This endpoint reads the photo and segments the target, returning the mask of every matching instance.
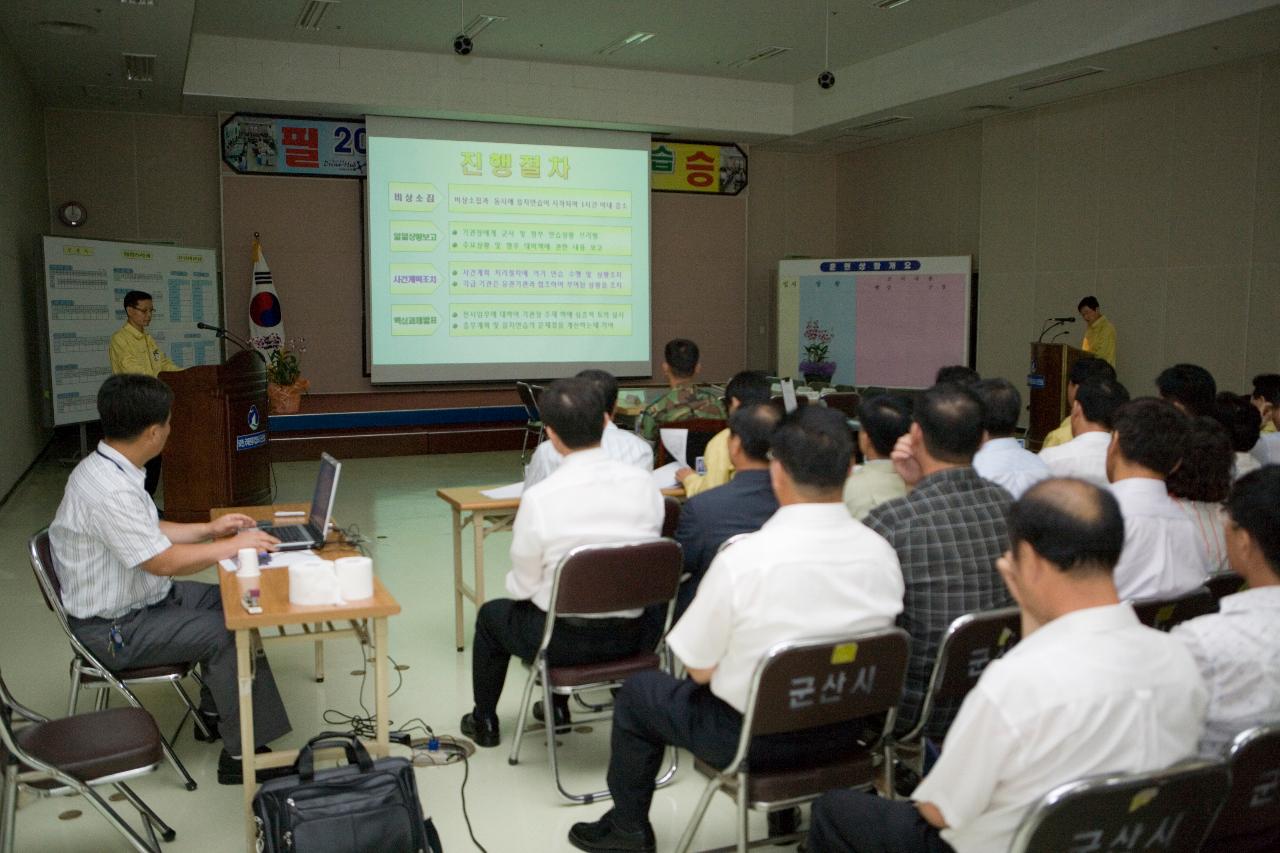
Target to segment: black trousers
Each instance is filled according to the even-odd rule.
[[[734,758],[741,734],[742,714],[712,693],[709,686],[659,672],[645,672],[629,678],[616,697],[607,783],[614,800],[613,819],[625,829],[638,829],[646,823],[665,746],[669,744],[687,750],[718,769],[726,768]],[[750,766],[766,769],[782,769],[805,765],[835,749],[856,749],[857,726],[842,725],[792,733],[764,736],[753,739],[748,756]]]
[[[526,662],[532,661],[540,645],[546,622],[546,613],[529,600],[494,599],[483,604],[477,614],[472,656],[474,711],[479,718],[494,718],[504,684],[510,657],[515,656]],[[555,667],[606,661],[634,654],[643,649],[644,627],[641,619],[611,619],[560,620],[557,624],[548,651],[548,662]]]
[[[900,800],[888,800],[871,793],[842,790],[827,792],[814,803],[807,849],[813,853],[954,853],[953,848],[940,837],[939,830],[928,823],[920,814],[914,803]]]

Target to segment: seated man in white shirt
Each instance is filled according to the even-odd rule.
[[[1029,809],[1054,787],[1092,774],[1152,771],[1193,755],[1204,722],[1207,692],[1193,660],[1177,640],[1140,624],[1129,604],[1121,604],[1111,577],[1125,537],[1117,501],[1105,490],[1078,480],[1047,480],[1034,486],[1010,509],[1009,530],[1012,547],[999,562],[1000,571],[1022,612],[1022,640],[1000,659],[991,663],[966,698],[947,738],[940,757],[910,801],[882,799],[872,794],[844,790],[827,793],[814,804],[808,849],[813,853],[911,853],[915,851],[981,853],[1007,850],[1017,826]]]
[[[1029,487],[1050,476],[1048,466],[1041,458],[1022,447],[1013,436],[1022,410],[1021,394],[1007,379],[992,378],[979,381],[974,388],[984,406],[984,442],[973,458],[973,468],[980,477],[1004,487],[1016,500]]]
[[[588,369],[575,374],[577,378],[589,380],[597,386],[604,403],[605,424],[600,443],[601,447],[610,458],[651,471],[653,467],[653,448],[643,439],[631,432],[619,429],[613,420],[618,394],[618,384],[616,378],[606,370]],[[552,441],[543,441],[538,445],[525,471],[524,485],[526,489],[546,478],[563,462],[564,457]]]
[[[687,667],[688,678],[681,680],[657,671],[629,678],[616,698],[608,781],[614,807],[596,822],[575,824],[568,835],[571,844],[586,851],[655,851],[655,838],[648,814],[665,745],[682,747],[716,767],[725,767],[735,754],[750,682],[757,663],[771,646],[785,641],[863,632],[890,626],[902,607],[903,583],[896,555],[888,543],[849,516],[840,495],[852,454],[852,440],[843,414],[833,409],[808,405],[789,415],[773,436],[770,475],[781,507],[761,529],[738,540],[715,557],[692,603],[666,640]],[[785,765],[853,745],[858,727],[842,725],[794,735],[757,738],[751,749],[755,766]]]
[[[1231,566],[1247,583],[1246,590],[1220,599],[1218,612],[1176,625],[1171,634],[1185,644],[1197,662],[1209,689],[1209,710],[1205,732],[1200,742],[1201,756],[1218,759],[1235,736],[1254,725],[1280,723],[1280,646],[1275,639],[1280,620],[1280,466],[1267,466],[1236,481],[1227,503],[1226,543]]]
[[[1070,416],[1074,438],[1065,444],[1043,449],[1039,454],[1054,477],[1071,477],[1083,479],[1101,487],[1107,487],[1106,456],[1114,412],[1129,400],[1129,394],[1123,385],[1116,381],[1103,379],[1089,379],[1078,387]]]
[[[1125,523],[1125,549],[1113,575],[1122,600],[1168,597],[1187,592],[1203,583],[1210,572],[1209,557],[1195,523],[1167,493],[1166,478],[1180,462],[1186,449],[1191,427],[1189,418],[1167,401],[1147,397],[1130,402],[1116,411],[1112,436],[1106,459],[1111,490],[1118,500]]]
[[[497,708],[511,655],[531,661],[540,645],[558,563],[571,549],[584,545],[618,543],[658,537],[664,518],[663,497],[644,468],[613,460],[600,445],[606,420],[604,399],[594,381],[577,377],[556,381],[544,391],[538,402],[547,437],[565,461],[548,477],[524,492],[515,518],[506,587],[511,598],[489,600],[478,610],[472,653],[473,711],[462,717],[461,731],[483,748],[497,746],[500,741]],[[623,657],[637,651],[645,636],[641,610],[559,621],[548,654],[552,665],[574,665]]]
[[[231,513],[209,523],[182,524],[159,520],[156,506],[144,489],[146,463],[160,454],[169,438],[172,391],[159,379],[139,374],[115,374],[103,383],[96,398],[104,437],[93,453],[85,457],[71,474],[49,534],[64,606],[73,632],[105,665],[125,669],[198,661],[203,675],[201,714],[221,736],[224,746],[218,762],[218,781],[223,784],[241,784],[239,703],[235,638],[226,628],[218,585],[172,579],[201,571],[243,548],[272,551],[279,541],[258,529],[250,516]],[[258,657],[253,684],[254,732],[258,747],[290,732],[290,725],[264,654]],[[272,771],[259,771],[260,779]]]
[[[858,435],[858,447],[865,461],[852,470],[843,488],[843,500],[851,515],[861,521],[875,506],[906,495],[907,486],[889,458],[897,440],[910,429],[912,405],[911,400],[903,396],[883,395],[862,400],[858,409],[859,430]]]
[[[1262,417],[1262,428],[1259,440],[1251,452],[1260,464],[1280,464],[1280,374],[1262,374],[1254,377],[1251,401],[1258,409]]]

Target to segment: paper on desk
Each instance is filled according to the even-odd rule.
[[[274,568],[285,567],[303,560],[317,557],[316,551],[309,549],[301,549],[299,550],[272,552],[269,556],[269,561],[260,556],[260,567],[265,568]],[[238,567],[234,558],[220,560],[220,565],[229,572],[235,573]]]
[[[679,462],[671,462],[653,471],[652,476],[655,486],[659,489],[673,488],[678,484],[674,473],[684,466]]]
[[[789,414],[795,411],[798,407],[798,403],[796,397],[796,393],[792,379],[788,377],[781,380],[781,387],[784,404],[784,409],[785,413]]]
[[[489,498],[500,500],[512,499],[521,497],[524,485],[523,482],[517,482],[512,484],[481,491],[481,494]]]
[[[680,467],[688,467],[687,456],[688,430],[684,429],[665,428],[660,430],[660,440],[672,458],[680,463]]]

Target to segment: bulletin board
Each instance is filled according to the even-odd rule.
[[[210,249],[89,240],[47,236],[43,238],[45,270],[45,299],[43,304],[48,358],[46,379],[53,426],[98,420],[96,398],[99,386],[111,373],[108,346],[112,334],[126,322],[122,299],[130,289],[151,293],[156,311],[147,332],[180,368],[221,363],[221,350],[214,333],[194,326],[198,321],[220,326],[216,249]]]
[[[800,376],[823,364],[817,373],[831,372],[830,383],[895,388],[929,387],[939,366],[970,363],[971,326],[973,322],[971,256],[862,258],[780,261],[778,271],[778,375]]]

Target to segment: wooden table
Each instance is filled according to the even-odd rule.
[[[520,498],[496,499],[485,496],[482,491],[498,488],[494,486],[470,486],[437,489],[437,496],[450,506],[452,517],[454,602],[455,606],[455,645],[458,652],[465,650],[463,614],[463,599],[469,599],[477,608],[485,602],[484,579],[484,543],[487,536],[511,529],[520,503]],[[463,530],[469,523],[472,527],[474,548],[473,583],[469,586],[465,581],[463,563]],[[664,496],[683,498],[684,492],[681,486],[661,490]]]
[[[234,573],[218,567],[221,596],[227,630],[235,632],[237,655],[245,833],[249,851],[255,849],[256,838],[252,812],[252,798],[257,788],[255,769],[290,765],[297,759],[297,751],[275,751],[261,755],[255,755],[252,691],[252,652],[255,635],[261,642],[311,642],[315,643],[317,680],[323,680],[323,640],[351,636],[372,640],[374,656],[375,739],[369,750],[381,756],[389,753],[389,683],[387,667],[387,617],[399,613],[401,608],[375,575],[373,598],[341,605],[300,606],[289,603],[287,568],[266,566],[255,583],[260,592],[261,614],[249,614],[241,604],[241,583]],[[274,511],[307,511],[308,504],[283,504],[272,506],[216,508],[210,512],[212,518],[237,511],[259,520],[286,521],[274,519]],[[332,533],[319,553],[325,560],[358,555],[357,551],[344,544]],[[373,630],[371,639],[360,625],[361,620],[372,620]],[[278,627],[277,635],[261,636],[261,628]],[[335,628],[332,621],[351,622],[351,628]],[[301,633],[286,633],[286,626],[301,626]]]

